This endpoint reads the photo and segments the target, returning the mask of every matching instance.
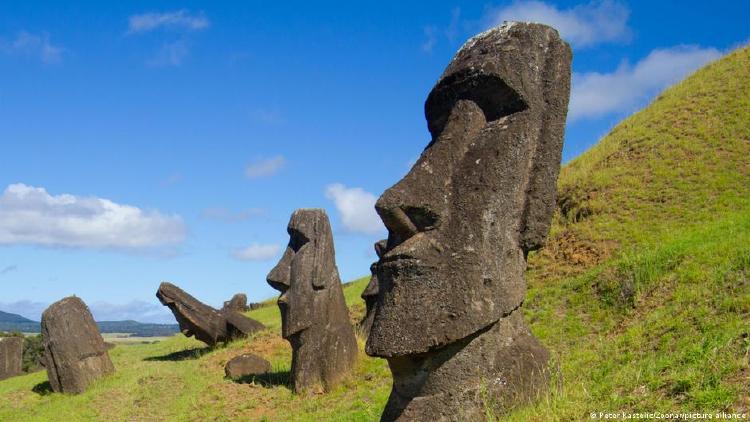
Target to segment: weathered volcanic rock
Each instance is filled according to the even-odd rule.
[[[192,336],[212,347],[219,342],[224,342],[243,337],[265,328],[263,324],[229,309],[217,310],[199,301],[178,287],[170,283],[165,282],[160,285],[156,295],[163,305],[169,307],[176,319],[183,334],[187,336]]]
[[[0,380],[16,376],[22,374],[23,346],[23,337],[0,337]]]
[[[378,285],[371,328],[366,347],[367,354],[387,358],[395,380],[383,420],[477,420],[488,405],[499,412],[519,402],[534,399],[546,385],[547,352],[530,334],[521,315],[526,286],[523,276],[528,252],[541,246],[548,232],[554,207],[570,85],[571,50],[554,29],[541,24],[508,23],[471,38],[457,53],[426,100],[425,113],[432,139],[409,173],[380,197],[375,208],[389,230],[387,245],[374,269]]]
[[[256,375],[261,375],[271,371],[271,366],[268,361],[256,355],[250,354],[243,354],[233,358],[226,364],[225,369],[226,377],[235,380]]]
[[[222,310],[232,310],[238,312],[246,312],[250,310],[250,309],[247,303],[247,296],[242,293],[238,293],[233,296],[229,301],[224,302]]]
[[[282,317],[282,336],[290,342],[293,350],[291,378],[296,392],[310,387],[320,385],[327,391],[351,370],[357,359],[357,344],[345,302],[338,272],[335,263],[335,255],[330,224],[325,211],[321,209],[299,209],[292,214],[287,230],[290,236],[289,244],[280,261],[267,277],[268,284],[281,292],[278,302]]]
[[[48,375],[49,381],[53,391],[76,394],[84,392],[93,381],[112,373],[115,369],[110,359],[103,339],[86,304],[79,297],[67,297],[53,304],[43,312],[41,323],[41,332],[45,355],[45,365]]]

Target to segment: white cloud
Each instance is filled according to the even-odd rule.
[[[10,184],[0,197],[0,245],[27,244],[45,246],[58,246],[103,249],[147,249],[159,246],[178,244],[183,241],[186,235],[186,228],[181,218],[176,215],[165,215],[155,211],[145,211],[134,206],[118,204],[107,199],[95,197],[82,197],[69,194],[51,195],[43,188],[28,186],[24,184]]]
[[[37,58],[44,63],[49,64],[57,63],[61,62],[64,49],[51,43],[49,35],[45,33],[39,34],[34,34],[24,31],[20,31],[14,39],[7,41],[0,38],[0,51],[9,54],[18,54]]]
[[[179,40],[174,42],[164,43],[154,57],[147,62],[148,65],[157,67],[178,66],[182,64],[185,59],[189,56],[190,51],[187,44],[184,40]]]
[[[384,226],[376,212],[374,206],[377,199],[373,194],[366,191],[361,188],[348,188],[342,184],[338,183],[327,186],[325,194],[327,198],[333,201],[336,207],[339,212],[344,226],[348,231],[369,234],[379,233],[384,230]]]
[[[245,168],[245,175],[249,178],[256,178],[273,175],[280,171],[286,163],[286,161],[284,157],[280,155],[267,159],[260,159],[248,164]]]
[[[243,222],[262,215],[265,214],[266,210],[259,208],[251,208],[234,212],[226,208],[220,207],[202,209],[201,216],[202,218],[211,220],[220,221],[226,223],[236,223]]]
[[[613,73],[586,72],[588,73],[574,73],[568,117],[570,121],[586,118],[593,118],[612,113],[632,111],[636,107],[641,106],[666,87],[681,80],[691,73],[707,63],[717,59],[723,54],[715,48],[702,48],[695,46],[678,46],[672,48],[654,50],[646,57],[633,66],[624,61]]]
[[[183,8],[182,10],[160,13],[147,13],[129,16],[128,31],[131,33],[138,33],[147,32],[161,28],[181,29],[190,30],[201,30],[210,26],[210,22],[203,13],[193,14]]]
[[[607,42],[627,41],[632,34],[627,24],[630,11],[625,5],[613,0],[593,1],[567,9],[562,10],[553,5],[538,0],[518,0],[507,6],[491,9],[487,18],[491,27],[501,24],[505,21],[527,21],[547,24],[557,29],[560,33],[561,37],[576,47],[581,48]]]
[[[231,256],[236,259],[242,261],[266,261],[276,256],[280,249],[279,245],[273,244],[261,244],[253,243],[247,247],[235,249],[231,252]]]

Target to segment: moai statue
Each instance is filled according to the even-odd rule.
[[[374,316],[375,301],[376,302],[379,289],[377,278],[377,263],[373,263],[370,268],[371,274],[371,279],[360,297],[365,301],[366,311],[365,315],[359,323],[360,330],[365,336],[369,335],[369,332]],[[386,247],[387,240],[380,240],[374,244],[374,248],[379,259]]]
[[[105,343],[93,318],[87,306],[80,298],[74,296],[65,298],[51,305],[42,313],[41,328],[42,340],[45,353],[44,359],[49,381],[53,391],[57,392],[77,394],[84,392],[93,381],[116,371],[109,357]]]
[[[245,337],[265,328],[264,324],[245,316],[230,308],[225,308],[218,310],[201,302],[172,283],[162,282],[157,291],[156,295],[162,304],[171,310],[180,327],[181,332],[187,337],[192,336],[210,346],[214,346],[220,342],[226,342]]]
[[[282,336],[290,342],[293,350],[291,373],[294,390],[298,392],[318,385],[327,391],[352,370],[357,358],[357,343],[347,309],[335,260],[335,255],[332,234],[327,214],[321,209],[299,209],[292,214],[287,230],[290,236],[289,244],[280,261],[267,276],[267,282],[275,289],[281,292],[278,302],[282,319]]]
[[[547,387],[547,351],[531,334],[521,314],[526,288],[524,277],[527,253],[541,246],[548,232],[553,212],[570,87],[571,50],[552,27],[529,23],[508,23],[471,38],[457,53],[426,100],[425,113],[432,139],[409,173],[380,197],[375,208],[389,230],[387,245],[375,268],[379,288],[366,353],[387,359],[395,381],[383,415],[382,420],[479,420],[488,406],[500,413],[510,406],[534,399]]]
[[[0,380],[16,376],[22,374],[23,346],[24,337],[18,337],[13,336],[9,337],[0,337]]]
[[[251,310],[247,304],[247,296],[243,293],[237,293],[229,301],[225,301],[223,305],[222,310],[229,310],[242,313]]]

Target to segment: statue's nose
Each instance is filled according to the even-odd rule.
[[[437,138],[433,140],[417,162],[403,179],[385,192],[376,203],[376,209],[389,232],[388,250],[392,249],[418,233],[438,228],[447,213],[449,199],[445,187],[450,184],[454,173],[473,141],[486,124],[484,114],[477,104],[469,100],[460,100],[454,104],[444,129]]]
[[[289,247],[287,249],[279,262],[269,273],[266,280],[271,287],[283,293],[289,289],[290,285],[290,275],[291,261],[294,253]]]
[[[414,235],[418,232],[418,229],[414,222],[399,205],[391,207],[383,207],[378,211],[385,225],[389,232],[390,246],[391,248],[401,243]]]

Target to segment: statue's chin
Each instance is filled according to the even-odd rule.
[[[299,337],[308,327],[297,327],[286,329],[284,323],[282,323],[282,337],[287,340],[291,340],[291,339]]]
[[[499,314],[487,311],[482,314],[466,310],[465,303],[471,303],[476,292],[456,289],[466,284],[466,280],[456,280],[438,268],[426,265],[416,259],[393,260],[379,265],[378,276],[380,283],[380,292],[375,307],[373,320],[365,352],[372,356],[384,358],[407,356],[430,352],[467,337],[497,321]],[[482,302],[477,305],[489,307],[491,304]]]

